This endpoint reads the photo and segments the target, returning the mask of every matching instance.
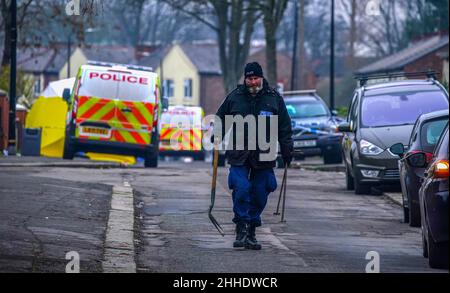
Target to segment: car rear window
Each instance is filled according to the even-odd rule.
[[[448,118],[443,118],[441,119],[429,121],[423,124],[421,128],[421,143],[422,147],[425,152],[433,153],[435,147],[444,129],[448,122]]]
[[[440,159],[448,158],[449,156],[449,131],[448,126],[445,131],[445,133],[443,133],[443,137],[441,139],[440,146],[439,144],[438,149],[435,150],[435,156],[436,156]]]
[[[431,112],[446,109],[449,107],[448,99],[442,91],[416,91],[414,92],[400,92],[389,94],[370,96],[364,97],[362,104],[361,117],[362,127],[382,127],[387,126],[410,125],[414,124],[416,120],[420,115]]]
[[[286,107],[289,114],[291,118],[308,118],[328,116],[330,115],[328,110],[326,106],[322,103],[318,101],[305,100],[305,101],[286,102]]]
[[[156,79],[147,74],[130,73],[104,70],[92,70],[90,69],[85,71],[81,83],[78,95],[81,96],[95,97],[109,99],[116,99],[128,101],[154,101],[155,99],[154,91],[156,86]]]

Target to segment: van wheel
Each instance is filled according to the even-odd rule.
[[[74,147],[70,142],[70,137],[66,135],[64,143],[63,158],[63,159],[68,160],[73,160],[75,155],[76,151]]]
[[[205,155],[204,151],[200,151],[202,152],[199,152],[193,155],[193,159],[196,161],[204,161],[205,159]]]
[[[409,225],[412,227],[420,227],[421,223],[421,221],[420,208],[412,203],[410,199],[408,199],[408,211]]]
[[[371,194],[371,186],[369,185],[362,184],[358,179],[354,179],[355,194],[359,195],[370,194]]]
[[[440,243],[436,243],[432,238],[429,229],[428,230],[428,242],[427,240],[428,248],[428,255],[429,265],[431,268],[442,269],[448,269],[449,265],[449,244],[448,242]]]
[[[150,153],[151,154],[147,154],[145,158],[144,165],[147,168],[154,168],[158,167],[158,154]]]

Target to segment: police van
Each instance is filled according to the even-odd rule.
[[[158,75],[149,68],[117,64],[90,62],[80,67],[73,90],[65,89],[63,95],[68,104],[68,110],[66,124],[66,132],[63,159],[73,159],[76,152],[93,152],[135,156],[144,158],[146,167],[157,167],[158,161],[158,144],[159,140],[158,123],[162,108],[167,108],[167,99],[161,99]]]
[[[202,108],[197,106],[187,106],[179,105],[177,106],[170,106],[167,111],[164,111],[161,116],[160,123],[160,142],[159,151],[161,156],[185,156],[192,157],[196,160],[203,160],[205,156],[205,153],[202,146],[202,141],[204,129],[202,127],[202,120],[204,117],[204,112]]]

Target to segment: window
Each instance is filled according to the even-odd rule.
[[[38,95],[41,93],[41,81],[39,76],[37,76],[34,84],[34,92],[37,96]]]
[[[184,97],[187,98],[192,98],[192,79],[185,79],[184,82]]]
[[[443,118],[438,119],[424,123],[421,130],[421,140],[422,146],[424,151],[432,153],[434,150],[435,146],[439,140],[440,137],[448,122],[448,118],[443,117]]]
[[[412,125],[421,114],[429,113],[434,111],[448,109],[448,100],[442,91],[424,91],[406,92],[404,92],[370,96],[364,98],[362,105],[362,124],[366,127],[380,127],[404,125]]]
[[[156,86],[156,76],[138,72],[132,73],[120,73],[97,69],[95,70],[86,70],[78,92],[78,96],[84,96],[111,99],[116,99],[130,101],[155,101],[154,91]]]
[[[173,80],[169,79],[167,79],[164,81],[163,90],[163,95],[168,98],[173,98],[174,96],[174,84]]]
[[[287,102],[286,107],[291,118],[307,118],[320,117],[329,116],[329,113],[327,109],[324,104],[320,103],[319,101],[311,100],[304,100],[306,101],[292,102]]]

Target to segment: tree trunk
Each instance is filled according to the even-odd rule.
[[[356,24],[357,6],[357,2],[356,0],[352,0],[351,4],[350,23],[350,39],[349,48],[348,63],[348,67],[353,70],[355,67],[355,53],[356,33]]]
[[[269,83],[273,87],[277,87],[278,78],[277,71],[277,44],[276,35],[278,27],[281,21],[287,6],[287,0],[266,0],[264,4],[260,4],[260,8],[263,14],[263,22],[265,30],[266,50],[266,58],[267,70],[266,77]]]
[[[225,91],[228,93],[235,89],[243,72],[244,64],[248,56],[255,20],[255,10],[251,8],[254,2],[250,1],[250,6],[244,7],[244,0],[235,0],[230,3],[226,1],[216,1],[212,3],[217,17],[217,33],[219,48],[220,63],[224,81]]]
[[[298,35],[297,54],[299,62],[298,67],[297,65],[296,89],[304,89],[305,85],[305,80],[304,80],[306,68],[305,47],[305,12],[305,0],[300,0],[299,11],[298,31]]]
[[[268,19],[268,17],[265,17],[264,20],[265,33],[266,45],[266,61],[267,65],[266,72],[265,76],[269,83],[273,87],[277,87],[277,53],[276,34],[276,30],[275,25],[273,19]]]

